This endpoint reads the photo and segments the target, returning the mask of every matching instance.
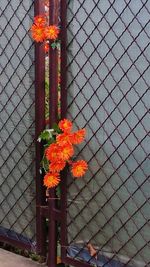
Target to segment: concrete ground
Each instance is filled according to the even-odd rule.
[[[31,260],[31,259],[18,255],[15,254],[5,250],[1,249],[0,250],[0,267],[46,267],[46,265],[44,264],[40,264],[36,262]]]

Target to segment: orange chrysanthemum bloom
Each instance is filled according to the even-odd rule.
[[[43,179],[44,186],[48,187],[46,188],[51,188],[57,186],[59,184],[60,180],[60,176],[58,172],[54,173],[49,173],[51,172],[47,173],[44,177],[44,181]]]
[[[87,162],[83,160],[79,160],[77,161],[72,163],[71,171],[74,177],[79,177],[83,176],[88,168]]]
[[[86,133],[86,130],[85,129],[81,129],[73,133],[72,142],[74,144],[79,144],[84,141]]]
[[[46,158],[51,161],[54,161],[61,160],[61,149],[58,144],[54,143],[52,144],[46,149],[45,154]]]
[[[70,132],[72,129],[72,122],[67,119],[65,119],[61,120],[58,124],[59,128],[64,132]]]
[[[72,134],[70,133],[65,132],[61,134],[59,134],[56,138],[56,140],[58,144],[62,145],[66,143],[73,143],[71,142],[72,140]]]
[[[37,42],[43,42],[45,39],[45,27],[40,25],[37,25],[33,24],[31,28],[31,30],[32,38]]]
[[[66,164],[66,162],[64,161],[57,161],[55,162],[51,162],[49,166],[49,171],[54,172],[59,172],[64,169],[64,168]]]
[[[34,17],[34,23],[38,26],[45,26],[46,24],[46,17],[43,15],[38,15]]]
[[[49,49],[49,42],[48,44],[46,41],[45,46],[44,48],[46,53],[48,53]]]
[[[47,26],[45,29],[45,34],[46,38],[52,40],[56,40],[58,37],[59,32],[59,28],[55,25],[49,25],[51,26]]]
[[[60,145],[61,153],[60,155],[61,159],[61,160],[66,161],[70,159],[70,157],[72,157],[74,153],[74,150],[72,144],[66,143],[62,145]]]

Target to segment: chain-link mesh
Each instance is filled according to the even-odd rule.
[[[33,0],[22,1],[16,0],[6,1],[1,1],[0,8],[0,51],[1,55],[0,66],[0,148],[0,208],[0,235],[17,240],[26,241],[24,238],[30,240],[35,238],[35,187],[34,181],[35,171],[34,165],[35,161],[34,140],[34,119],[35,121],[34,106],[35,99],[34,90],[34,66],[33,68],[34,54],[32,41],[29,35],[29,29],[31,25],[33,16]]]
[[[79,127],[86,127],[87,135],[85,144],[81,145],[77,154],[77,158],[83,157],[89,164],[89,172],[83,179],[74,180],[68,176],[68,192],[67,223],[69,246],[73,248],[68,251],[74,259],[81,259],[100,266],[108,266],[106,262],[110,262],[111,266],[150,266],[150,260],[150,228],[149,224],[150,216],[150,179],[150,133],[150,118],[149,114],[150,106],[150,92],[149,88],[150,80],[149,70],[150,62],[150,48],[149,44],[150,32],[150,0],[140,0],[135,1],[127,0],[101,0],[86,0],[67,1],[67,57],[68,61],[67,74],[68,105],[67,110],[68,117]],[[96,247],[98,254],[97,260],[88,256],[86,242],[89,242]]]

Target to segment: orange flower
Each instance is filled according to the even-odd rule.
[[[53,143],[46,149],[45,154],[47,159],[51,161],[54,161],[61,160],[60,156],[61,150],[58,144],[54,143]]]
[[[60,153],[61,160],[65,160],[63,161],[69,160],[69,158],[73,156],[74,152],[74,150],[72,144],[66,143],[62,145],[60,145],[61,155]]]
[[[45,34],[47,39],[56,40],[58,37],[59,32],[59,28],[55,25],[49,25],[51,26],[47,26],[45,29]]]
[[[45,186],[48,188],[51,188],[56,186],[58,185],[60,181],[60,177],[59,173],[55,172],[57,173],[49,173],[51,172],[47,173],[44,177],[44,181],[43,179],[44,185]]]
[[[57,161],[55,162],[51,162],[49,166],[49,170],[52,172],[58,172],[64,169],[64,168],[66,164],[66,162],[64,161]]]
[[[62,145],[66,143],[73,143],[71,142],[72,138],[72,134],[70,133],[64,132],[64,133],[57,135],[56,140],[58,144]]]
[[[44,48],[46,53],[48,53],[49,49],[49,43],[47,42],[46,41],[45,46]]]
[[[58,124],[59,128],[64,132],[70,132],[72,128],[72,122],[67,119],[65,119],[61,120]]]
[[[79,160],[77,161],[72,163],[72,166],[71,171],[74,177],[79,177],[83,176],[88,168],[87,162],[83,160]]]
[[[38,26],[45,26],[46,24],[46,19],[45,15],[38,15],[34,17],[34,23]]]
[[[79,130],[74,133],[73,134],[72,139],[72,143],[75,144],[79,144],[84,141],[86,133],[86,130],[85,129],[81,129]]]
[[[44,41],[45,37],[45,30],[44,26],[40,25],[35,25],[34,23],[31,28],[31,31],[32,37],[36,42],[40,42]]]

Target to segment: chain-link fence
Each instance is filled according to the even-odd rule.
[[[66,231],[68,243],[62,242],[62,244],[68,247],[66,257],[73,258],[72,265],[76,265],[78,260],[98,266],[150,266],[150,228],[149,224],[150,216],[150,145],[150,118],[149,114],[150,106],[150,77],[149,73],[150,61],[150,0],[144,0],[118,0],[114,1],[110,0],[101,1],[93,0],[67,1],[67,116],[80,128],[86,127],[87,131],[86,141],[77,152],[77,158],[83,157],[89,164],[89,170],[86,176],[81,179],[74,180],[68,176],[67,195],[67,220]],[[96,257],[87,247],[88,242],[96,249]]]
[[[0,148],[1,151],[0,156],[0,241],[14,242],[17,244],[21,243],[30,247],[35,239],[35,186],[34,180],[35,176],[35,151],[34,146],[35,124],[35,114],[34,109],[35,101],[34,78],[34,57],[33,44],[29,34],[29,30],[33,19],[34,11],[33,5],[34,1],[30,0],[26,1],[13,0],[9,1],[1,1],[0,8],[0,52],[1,56],[0,65]]]

